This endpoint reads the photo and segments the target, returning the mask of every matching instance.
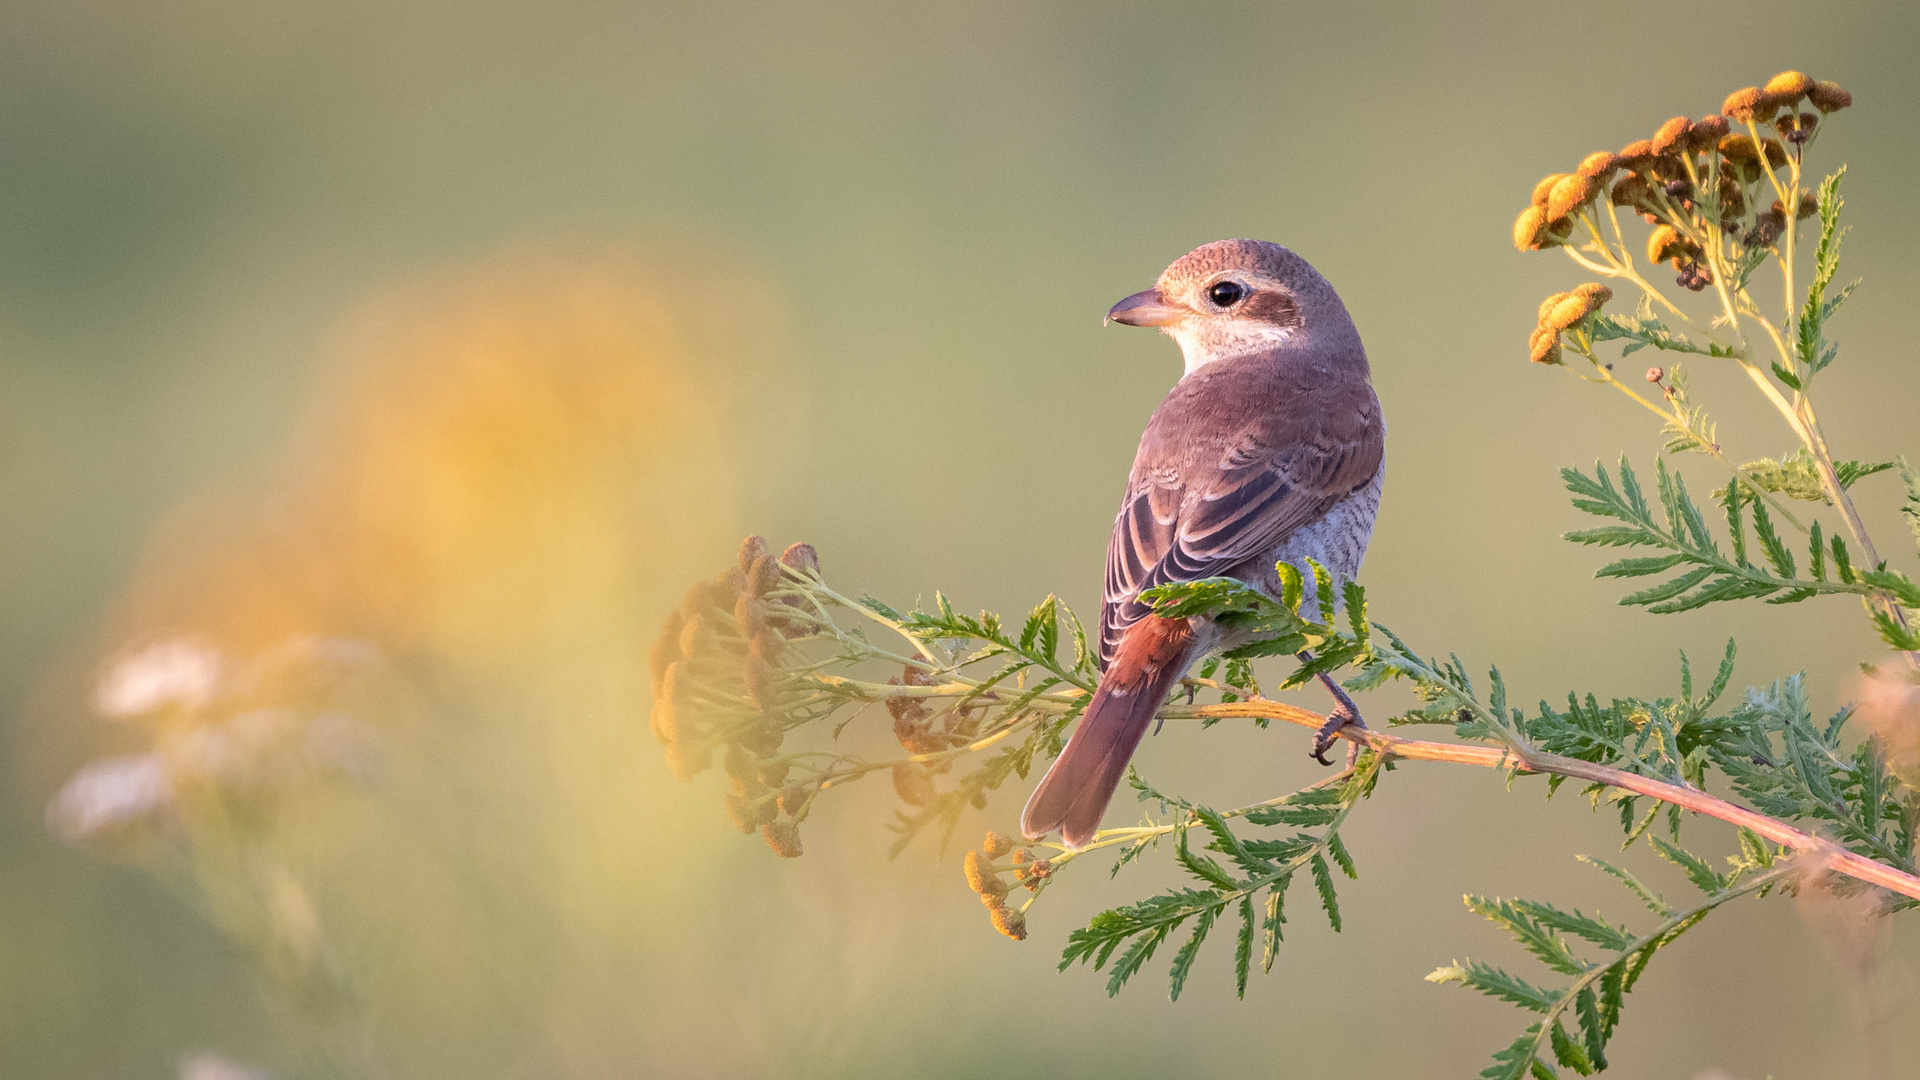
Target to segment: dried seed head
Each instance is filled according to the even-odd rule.
[[[1623,168],[1635,170],[1642,170],[1650,166],[1658,155],[1654,148],[1651,140],[1637,140],[1622,148],[1618,156],[1619,165]]]
[[[922,764],[915,762],[906,762],[894,766],[892,770],[893,783],[896,793],[902,802],[910,806],[927,806],[936,799],[936,791],[932,775]]]
[[[1547,297],[1540,305],[1537,311],[1536,327],[1543,327],[1547,325],[1548,316],[1558,304],[1572,296],[1572,292],[1558,292]]]
[[[1009,853],[1013,848],[1013,841],[1006,835],[993,831],[988,831],[984,839],[982,851],[987,857],[996,859]]]
[[[786,762],[770,762],[761,764],[756,773],[756,777],[760,783],[769,788],[778,787],[784,783],[790,770],[790,764]]]
[[[808,786],[796,784],[783,789],[777,799],[777,806],[781,812],[791,817],[799,813],[806,803],[811,790]]]
[[[736,601],[733,611],[734,618],[742,636],[752,638],[756,636],[765,628],[766,606],[764,602],[748,592],[742,592]]]
[[[684,616],[677,610],[669,613],[649,650],[648,662],[654,697],[659,697],[667,669],[675,661],[682,658],[679,649],[679,636],[685,621]]]
[[[1786,71],[1776,75],[1765,84],[1763,91],[1772,96],[1779,104],[1789,105],[1808,93],[1815,85],[1814,80],[1799,71]]]
[[[714,605],[713,596],[713,586],[711,582],[703,580],[694,583],[689,588],[683,600],[681,611],[684,618],[690,619],[706,611]]]
[[[727,568],[714,578],[714,603],[724,611],[731,611],[740,595],[745,591],[746,581],[745,573],[737,566]]]
[[[1758,87],[1747,87],[1733,93],[1725,99],[1722,110],[1723,114],[1743,123],[1751,121],[1758,123],[1771,119],[1779,109],[1779,103],[1763,89]]]
[[[1565,177],[1550,190],[1546,209],[1549,219],[1557,219],[1569,217],[1591,200],[1598,189],[1596,182],[1593,178],[1573,173]]]
[[[1600,151],[1589,155],[1583,159],[1576,173],[1594,180],[1599,184],[1604,184],[1620,166],[1619,157],[1612,152]]]
[[[819,576],[820,568],[817,552],[812,545],[805,543],[796,543],[789,546],[782,554],[780,560],[784,565],[799,571],[804,575]]]
[[[682,655],[688,658],[696,657],[703,652],[710,636],[706,615],[696,615],[687,619],[682,627],[679,639],[679,648]]]
[[[1009,891],[1008,886],[997,876],[990,876],[982,883],[984,888],[979,891],[981,901],[989,907],[996,907],[1004,904],[1006,895]]]
[[[1630,173],[1615,183],[1610,194],[1611,203],[1617,206],[1634,206],[1650,198],[1650,187],[1645,178],[1637,174]]]
[[[738,745],[729,745],[723,759],[723,769],[735,786],[736,791],[740,790],[739,785],[753,776],[755,769],[746,757],[744,752]]]
[[[737,563],[743,574],[750,573],[755,562],[770,553],[770,546],[763,536],[756,534],[745,538],[738,552]]]
[[[774,699],[773,680],[773,669],[764,659],[752,652],[748,652],[743,659],[743,680],[749,697],[761,710],[771,710]]]
[[[1531,363],[1548,364],[1557,364],[1561,362],[1562,352],[1558,338],[1558,332],[1548,327],[1542,327],[1535,330],[1529,339],[1529,358]]]
[[[773,852],[783,858],[798,858],[804,853],[796,826],[789,822],[772,821],[761,825],[761,832],[764,840]]]
[[[970,850],[965,857],[963,867],[965,877],[970,889],[978,894],[986,892],[986,882],[995,877],[989,860],[981,852]]]
[[[680,720],[680,706],[688,679],[688,670],[685,661],[676,661],[669,666],[662,679],[660,691],[656,693],[652,704],[651,727],[657,739],[663,743],[672,744],[682,741],[682,726]]]
[[[739,738],[742,745],[763,757],[770,757],[776,755],[784,740],[784,732],[780,726],[769,717],[759,725],[751,729]]]
[[[763,596],[778,587],[782,582],[777,560],[772,555],[761,555],[749,567],[747,574],[747,592],[757,596]]]
[[[1515,247],[1522,252],[1539,250],[1552,245],[1547,238],[1547,218],[1543,206],[1531,205],[1521,213],[1514,224],[1513,239]]]
[[[1026,920],[1024,914],[1017,910],[1002,906],[988,909],[994,928],[1005,936],[1014,940],[1024,940],[1027,936]]]
[[[1556,243],[1563,242],[1568,235],[1572,232],[1574,225],[1573,219],[1568,216],[1547,221],[1546,234],[1547,239]]]
[[[1814,84],[1806,93],[1811,104],[1824,115],[1849,107],[1853,103],[1852,95],[1838,84],[1831,81],[1821,81]]]
[[[1585,283],[1573,289],[1573,295],[1582,298],[1588,305],[1589,313],[1597,311],[1612,299],[1614,294],[1611,288],[1599,283]]]
[[[1729,123],[1723,115],[1714,114],[1700,119],[1690,126],[1686,141],[1688,151],[1694,153],[1702,153],[1710,151],[1717,145],[1718,141],[1729,133]]]
[[[724,805],[728,820],[745,835],[754,832],[760,823],[757,819],[756,814],[745,798],[730,791],[724,798]]]
[[[1538,182],[1532,192],[1531,205],[1544,208],[1547,204],[1548,197],[1553,188],[1569,174],[1556,173],[1548,176]]]
[[[1031,863],[1035,860],[1029,849],[1020,848],[1013,851],[1011,861],[1017,869]],[[1019,872],[1024,876],[1026,871],[1022,868]]]
[[[1762,144],[1769,169],[1776,170],[1785,166],[1788,161],[1788,156],[1781,142],[1777,139],[1769,137],[1763,140]]]
[[[1741,163],[1758,161],[1759,151],[1753,139],[1747,134],[1735,134],[1723,138],[1717,145],[1720,154],[1730,162]]]
[[[1651,140],[1651,148],[1657,156],[1668,156],[1676,154],[1685,149],[1686,139],[1692,125],[1691,121],[1686,116],[1675,116],[1660,126]]]
[[[1663,369],[1657,366],[1648,368],[1646,375],[1646,381],[1650,383],[1659,383],[1664,376]]]

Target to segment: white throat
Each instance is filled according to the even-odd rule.
[[[1231,324],[1234,331],[1223,335],[1218,324],[1206,328],[1210,331],[1203,339],[1189,320],[1164,328],[1165,332],[1180,345],[1185,366],[1183,379],[1215,361],[1265,350],[1286,341],[1292,336],[1289,329],[1247,320]]]

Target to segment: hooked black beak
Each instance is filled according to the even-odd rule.
[[[1104,321],[1110,321],[1132,326],[1151,326],[1164,327],[1177,322],[1191,313],[1188,309],[1169,302],[1157,287],[1130,295],[1114,305],[1107,314]]]

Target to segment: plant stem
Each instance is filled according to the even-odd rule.
[[[1619,788],[1734,824],[1790,849],[1810,854],[1826,869],[1920,900],[1920,877],[1843,849],[1823,838],[1696,789],[1565,756],[1530,749],[1520,750],[1406,739],[1381,731],[1347,726],[1338,732],[1339,736],[1371,747],[1384,757],[1461,764],[1519,772],[1558,775]],[[1312,711],[1274,701],[1256,700],[1167,710],[1168,718],[1265,718],[1317,729],[1328,719]]]

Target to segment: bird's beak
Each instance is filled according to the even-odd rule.
[[[1157,287],[1133,294],[1114,305],[1106,315],[1105,320],[1132,326],[1152,326],[1163,327],[1171,325],[1192,313],[1185,308],[1169,302]]]

